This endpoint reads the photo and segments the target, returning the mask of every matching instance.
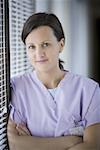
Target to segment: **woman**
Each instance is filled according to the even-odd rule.
[[[90,79],[72,73],[68,71],[65,71],[59,59],[59,55],[63,50],[65,42],[65,38],[61,23],[58,19],[54,14],[42,13],[36,13],[29,17],[25,24],[23,28],[22,35],[22,41],[25,43],[28,57],[34,69],[32,72],[19,76],[15,77],[11,80],[12,94],[11,107],[10,116],[8,124],[8,137],[10,149],[25,150],[52,150],[63,150],[67,149],[72,150],[100,150],[100,89],[98,83]]]

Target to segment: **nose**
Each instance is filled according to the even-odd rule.
[[[36,51],[36,54],[38,58],[41,58],[45,56],[45,52],[42,48],[38,47]]]

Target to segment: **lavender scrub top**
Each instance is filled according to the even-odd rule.
[[[51,95],[49,91],[42,83],[38,78],[35,71],[31,71],[33,72],[25,73],[25,74],[14,77],[11,80],[11,86],[12,92],[11,102],[10,107],[11,105],[10,118],[13,120],[17,123],[21,123],[25,124],[30,131],[33,136],[50,137],[54,137],[68,135],[78,135],[83,136],[84,130],[87,127],[91,125],[96,123],[100,123],[100,89],[98,83],[88,78],[77,75],[70,72],[66,72],[66,74],[62,80],[60,82],[56,90],[54,99]]]

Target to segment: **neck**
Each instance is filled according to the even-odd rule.
[[[55,70],[51,72],[42,72],[36,71],[36,73],[38,77],[47,88],[56,88],[61,80],[62,80],[65,74],[65,72],[59,69],[57,70]]]

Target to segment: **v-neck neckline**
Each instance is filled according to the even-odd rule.
[[[50,93],[49,93],[47,88],[46,87],[38,77],[35,70],[33,70],[32,73],[32,78],[34,76],[37,83],[39,83],[40,87],[43,89],[45,89],[43,90],[47,93],[46,94],[48,93],[50,96],[51,97]],[[56,88],[57,88],[57,91],[59,90],[58,89],[62,88],[64,86],[65,82],[65,79],[67,81],[68,80],[70,76],[70,72],[68,71],[64,71],[66,72],[62,80],[61,80]],[[59,92],[57,92],[55,92],[57,93]]]
[[[35,70],[34,69],[31,73],[31,78],[33,81],[34,83],[35,81],[36,85],[37,83],[40,88],[42,92],[43,90],[43,96],[44,94],[47,98],[47,103],[50,104],[49,107],[52,106],[50,107],[54,110],[56,110],[57,102],[57,98],[58,100],[57,96],[59,92],[59,90],[60,92],[62,88],[63,90],[65,83],[65,81],[68,81],[70,77],[70,72],[68,71],[66,71],[66,73],[62,80],[60,82],[57,87],[57,90],[55,95],[55,99],[53,99],[53,98],[48,90],[42,82],[42,81],[38,79],[40,78],[38,78]]]
[[[69,71],[65,71],[65,75],[64,76],[62,80],[61,78],[61,80],[56,88],[59,88],[61,85],[62,87],[62,85],[67,78],[69,78]],[[35,70],[33,70],[33,73],[37,81],[42,84],[43,88],[44,86],[47,91],[49,89],[47,88],[46,87],[38,77]]]

